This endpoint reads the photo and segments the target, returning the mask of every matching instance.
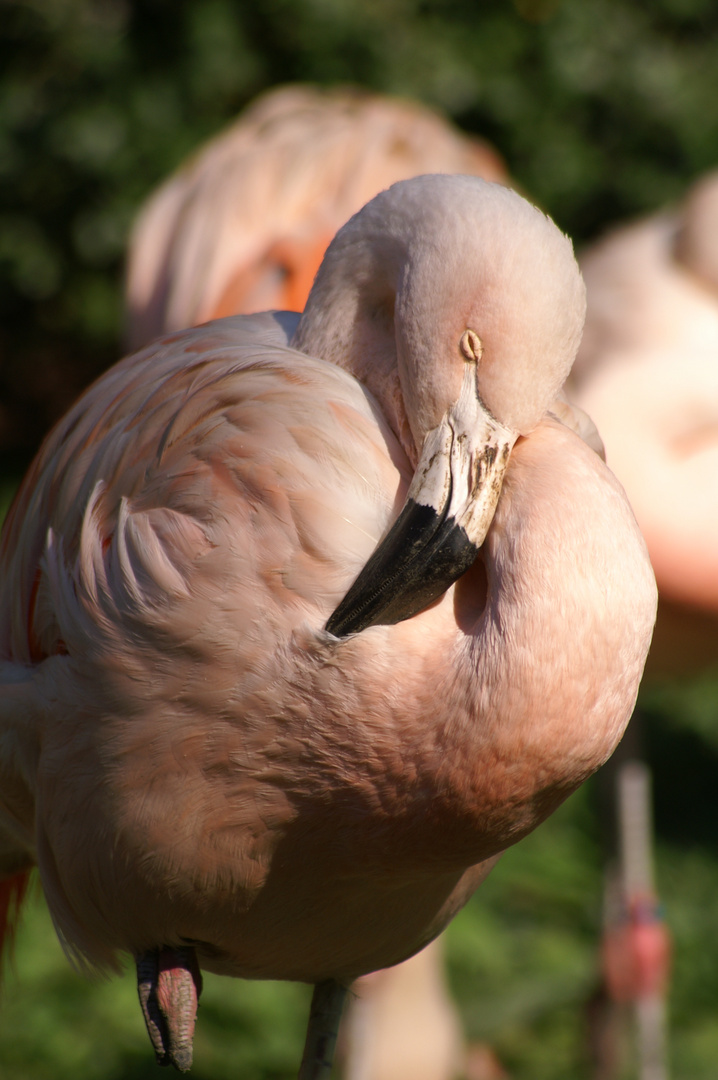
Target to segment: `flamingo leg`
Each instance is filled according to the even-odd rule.
[[[194,948],[182,948],[154,950],[137,958],[138,993],[147,1028],[155,1051],[157,1063],[164,1066],[173,1065],[178,1071],[185,1072],[190,1069],[192,1062],[193,1038],[198,1001],[202,985],[201,975]]]
[[[328,1080],[331,1071],[340,1020],[347,991],[340,983],[331,978],[315,985],[311,1005],[304,1052],[299,1072],[298,1080]]]

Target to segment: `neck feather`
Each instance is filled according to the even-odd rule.
[[[656,590],[644,543],[620,485],[595,454],[572,433],[549,421],[516,447],[485,549],[489,600],[471,632],[462,641],[464,659],[444,681],[438,671],[432,693],[446,705],[436,734],[444,759],[444,790],[457,811],[475,820],[474,849],[463,854],[475,860],[487,857],[528,833],[605,761],[618,743],[633,710],[655,616]],[[456,585],[455,606],[461,604],[461,582]]]

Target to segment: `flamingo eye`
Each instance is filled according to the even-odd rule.
[[[480,361],[483,351],[483,344],[480,337],[474,330],[467,328],[462,335],[459,343],[459,347],[462,354],[467,361],[477,363]]]

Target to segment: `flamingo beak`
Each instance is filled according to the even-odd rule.
[[[438,426],[427,433],[414,477],[400,514],[326,624],[326,631],[340,637],[379,624],[394,624],[414,616],[443,594],[473,563],[492,521],[509,456],[519,433],[500,424],[483,405],[478,392],[477,364],[466,363],[460,397],[447,411]]]

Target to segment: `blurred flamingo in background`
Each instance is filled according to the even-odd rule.
[[[657,674],[695,671],[718,659],[718,370],[718,172],[698,180],[681,205],[611,233],[582,256],[581,265],[587,285],[588,309],[584,336],[571,379],[570,395],[594,417],[605,443],[609,463],[624,484],[649,548],[661,595],[660,613],[647,671]]]
[[[587,286],[588,309],[584,336],[570,381],[570,393],[596,420],[605,444],[608,462],[624,485],[647,542],[660,593],[657,624],[646,670],[649,677],[694,674],[718,661],[718,173],[710,173],[692,187],[681,204],[649,218],[616,229],[583,254],[581,264]],[[652,1042],[660,1044],[660,1002],[666,991],[669,951],[667,932],[658,911],[650,866],[637,874],[635,882],[609,904],[605,946],[607,984],[615,1001],[653,1001],[653,1015],[647,1013],[647,1029],[653,1029]],[[620,779],[620,785],[636,784],[634,763]],[[617,1063],[597,1075],[618,1076]],[[624,882],[632,870],[624,865]],[[663,1076],[656,1066],[650,1076]]]
[[[501,158],[485,141],[463,135],[435,113],[418,104],[354,89],[325,89],[294,85],[271,90],[256,101],[231,127],[200,150],[149,198],[136,220],[129,247],[126,298],[128,343],[136,349],[160,334],[223,316],[273,309],[302,310],[324,251],[337,229],[369,199],[391,183],[425,173],[465,173],[493,181],[508,180]],[[433,944],[430,958],[406,961],[409,971],[391,969],[356,986],[349,1008],[360,1011],[361,1020],[347,1022],[344,1052],[347,1076],[377,1080],[390,1070],[394,1080],[449,1080],[464,1069],[460,1023],[437,961],[441,946]],[[392,1016],[390,1027],[373,1018]]]
[[[232,314],[274,309],[302,310],[325,249],[337,230],[374,195],[396,181],[427,173],[464,173],[502,182],[507,176],[498,154],[483,141],[462,135],[439,116],[421,105],[353,89],[329,90],[296,85],[276,89],[262,96],[228,129],[204,147],[152,195],[138,216],[130,242],[126,292],[128,345],[136,349],[162,333]]]
[[[355,985],[344,1025],[343,1074],[346,1080],[393,1080],[397,1077],[450,1077],[466,1075],[462,1035],[457,1013],[446,987],[442,941],[440,937],[409,960],[392,968],[380,970],[361,978]]]
[[[119,950],[134,954],[144,1014],[159,1060],[188,1068],[201,968],[246,977],[299,979],[317,984],[302,1078],[325,1076],[344,985],[358,975],[406,958],[438,934],[506,848],[538,824],[611,753],[633,707],[655,616],[655,585],[643,542],[623,491],[601,460],[569,427],[547,413],[573,361],[583,317],[583,288],[568,242],[543,215],[507,189],[467,177],[425,177],[397,185],[370,203],[332,241],[302,316],[236,317],[171,336],[115,367],[86,393],[45,442],[10,510],[0,543],[0,853],[6,878],[38,861],[49,908],[67,951],[86,966],[114,968]]]

